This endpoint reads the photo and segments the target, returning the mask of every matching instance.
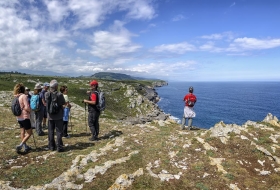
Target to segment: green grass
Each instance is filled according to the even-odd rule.
[[[110,80],[97,80],[102,86],[100,84],[99,90],[105,92],[106,104],[106,108],[104,113],[101,117],[113,119],[124,119],[128,116],[132,117],[136,116],[138,112],[136,108],[137,106],[133,108],[128,108],[127,106],[129,102],[129,97],[125,97],[124,94],[127,89],[126,85],[130,85],[136,89],[137,93],[143,95],[146,91],[142,88],[138,88],[141,86],[152,85],[154,81],[150,80],[145,81],[139,80],[126,80],[122,81]],[[89,88],[89,81],[93,80],[93,78],[87,77],[67,77],[39,76],[19,74],[4,74],[0,74],[0,85],[2,91],[13,91],[14,86],[18,83],[22,83],[28,87],[32,90],[36,84],[33,81],[44,83],[45,82],[49,82],[53,79],[57,80],[59,84],[59,87],[63,85],[67,85],[68,89],[68,95],[71,101],[83,107],[84,107],[84,103],[81,101],[89,98],[86,92]],[[151,102],[144,102],[148,104]]]
[[[12,181],[10,186],[20,188],[28,188],[32,185],[38,185],[43,186],[71,168],[72,162],[78,155],[87,156],[93,151],[101,154],[101,149],[114,142],[118,136],[124,138],[123,145],[108,150],[93,161],[88,159],[87,164],[80,169],[81,175],[89,169],[104,165],[108,161],[114,161],[127,156],[136,149],[139,153],[131,156],[128,161],[112,165],[103,175],[98,173],[93,181],[86,184],[84,178],[77,178],[73,174],[69,177],[76,184],[83,184],[83,189],[108,189],[121,174],[129,175],[143,167],[144,174],[135,178],[132,185],[126,189],[149,189],[153,190],[170,189],[197,189],[201,190],[214,189],[228,189],[230,184],[237,184],[239,189],[279,189],[279,174],[273,171],[272,165],[279,167],[276,163],[253,145],[247,140],[241,140],[240,135],[230,134],[230,139],[227,144],[223,144],[219,138],[202,135],[202,131],[189,131],[183,134],[178,124],[173,123],[160,127],[157,122],[151,122],[144,125],[129,125],[121,123],[119,119],[139,114],[136,110],[137,106],[131,109],[127,107],[130,97],[123,97],[128,85],[134,88],[140,95],[145,93],[142,87],[146,85],[152,86],[153,81],[131,81],[97,80],[101,83],[100,89],[106,93],[107,107],[100,120],[100,136],[107,137],[96,143],[88,141],[89,136],[85,133],[90,131],[86,128],[84,113],[75,113],[78,115],[72,115],[72,124],[73,130],[69,127],[70,139],[63,139],[65,145],[66,152],[49,155],[45,160],[41,157],[53,152],[45,150],[48,142],[47,136],[35,136],[37,149],[35,149],[32,138],[27,142],[34,150],[26,154],[17,154],[14,147],[20,142],[19,135],[19,129],[9,107],[0,107],[0,160],[0,181]],[[89,87],[88,82],[93,78],[79,77],[81,78],[57,77],[59,85],[67,84],[69,90],[69,99],[83,107],[81,100],[87,98],[86,91]],[[13,74],[9,75],[0,75],[0,82],[1,90],[12,91],[16,79],[31,88],[35,85],[27,80],[34,80],[38,79],[42,82],[50,81],[54,77],[42,76],[34,76]],[[243,135],[247,136],[252,142],[254,137],[258,138],[260,145],[270,151],[267,147],[273,143],[268,137],[272,134],[278,134],[277,127],[264,123],[262,124],[275,128],[274,132],[250,126],[249,133],[255,136],[250,136],[246,131],[242,131]],[[147,166],[150,162],[154,166],[150,169],[156,176],[164,170],[173,175],[180,174],[180,179],[171,179],[167,181],[162,181],[157,177],[152,177],[147,170]],[[265,161],[264,169],[272,171],[271,175],[261,176],[254,168],[261,168],[257,160]],[[217,166],[212,164],[210,158],[224,158],[222,165],[227,174],[218,171]],[[203,138],[218,151],[204,149],[202,143],[198,142],[197,137]],[[148,111],[140,106],[143,116]],[[279,157],[279,148],[275,153],[271,153]],[[152,104],[146,101],[149,109]],[[15,166],[22,166],[22,168],[11,168]],[[183,165],[186,169],[179,168]],[[157,167],[155,161],[159,162]],[[112,134],[116,135],[109,138]]]

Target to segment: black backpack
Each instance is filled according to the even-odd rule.
[[[50,92],[47,102],[47,104],[46,108],[48,113],[51,114],[57,114],[59,111],[59,107],[57,103],[57,93]]]
[[[11,108],[12,112],[15,116],[20,116],[22,112],[22,110],[20,106],[19,99],[20,96],[18,96],[16,97],[12,100]]]

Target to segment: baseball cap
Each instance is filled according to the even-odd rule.
[[[27,91],[31,89],[27,88],[29,87],[25,87],[25,91],[26,89]]]
[[[51,85],[49,83],[45,82],[44,85],[44,87],[49,87]]]
[[[95,80],[94,80],[90,82],[90,86],[94,86],[92,85],[98,86],[98,82]]]

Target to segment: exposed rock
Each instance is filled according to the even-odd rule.
[[[237,186],[236,184],[230,184],[229,188],[230,186],[230,189],[235,190],[240,190]]]
[[[218,171],[223,172],[221,173],[227,174],[227,172],[226,172],[221,164],[223,160],[224,162],[225,158],[213,158],[209,157],[211,161],[210,165],[211,164],[212,165],[216,165],[218,169]]]
[[[275,115],[274,117],[270,112],[265,118],[265,119],[262,121],[267,122],[275,126],[280,127],[280,124],[278,123],[278,119]]]
[[[270,113],[268,113],[266,117],[265,117],[263,121],[266,122],[274,121],[278,122],[278,118],[275,116],[274,116]]]
[[[137,171],[132,174],[126,175],[128,174],[123,174],[117,178],[115,182],[108,190],[123,190],[127,188],[132,184],[136,177],[138,177],[144,174],[143,169],[144,168],[139,168]]]

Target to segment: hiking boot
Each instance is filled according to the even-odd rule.
[[[101,139],[94,137],[89,138],[90,141],[99,141]]]
[[[24,152],[30,152],[28,151],[32,150],[32,148],[26,145],[24,148]]]
[[[57,152],[64,152],[64,149],[57,149]]]
[[[54,151],[56,149],[54,147],[50,147],[49,149],[50,151]]]
[[[70,135],[68,134],[64,136],[62,137],[64,138],[70,138]]]
[[[45,124],[43,124],[42,128],[44,129],[48,129],[48,126]]]
[[[22,149],[22,145],[17,145],[16,148],[17,153],[18,152]]]
[[[44,136],[45,134],[43,131],[39,133],[38,136]]]

